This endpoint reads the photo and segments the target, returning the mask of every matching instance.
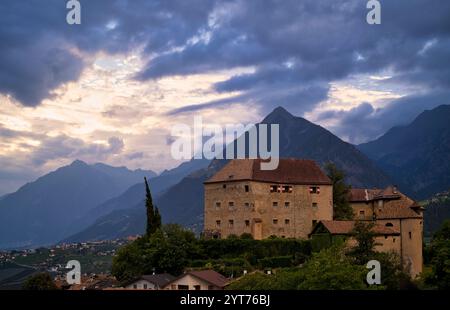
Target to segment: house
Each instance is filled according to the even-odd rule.
[[[123,287],[130,290],[134,289],[145,290],[157,290],[161,289],[165,286],[170,282],[176,279],[175,277],[167,273],[162,274],[144,275],[130,282]]]
[[[349,202],[353,209],[356,218],[360,220],[373,221],[377,224],[394,229],[400,232],[400,244],[397,252],[405,265],[409,270],[412,276],[416,276],[422,272],[423,260],[422,250],[423,244],[423,208],[416,202],[399,191],[396,186],[389,186],[383,190],[375,189],[351,189],[349,196]]]
[[[375,250],[383,252],[393,251],[398,254],[409,273],[414,277],[422,272],[423,260],[422,248],[423,236],[423,208],[410,198],[399,191],[396,186],[390,186],[384,189],[351,189],[349,195],[349,202],[353,210],[355,220],[371,222],[374,223],[373,231],[375,234],[375,241],[380,244],[376,246]],[[341,240],[347,240],[350,244],[355,241],[351,237],[351,232],[354,226],[355,221],[321,221],[314,228],[310,235],[316,248],[335,243]]]
[[[256,239],[263,239],[273,235],[281,237],[307,238],[315,223],[322,220],[333,220],[332,183],[315,162],[311,160],[291,159],[280,159],[278,168],[274,170],[260,170],[261,159],[237,159],[229,162],[211,178],[204,183],[205,196],[204,229],[204,235],[216,238],[222,238],[232,235],[251,234]]]
[[[189,271],[168,283],[167,283],[163,289],[168,290],[222,290],[227,285],[229,281],[227,278],[213,270],[200,270],[198,271]]]
[[[310,235],[312,240],[313,248],[317,249],[345,241],[350,237],[356,221],[320,221],[313,229]],[[380,251],[394,251],[400,254],[400,247],[401,243],[400,236],[400,231],[394,228],[385,226],[381,224],[374,224],[372,231],[375,237],[375,241],[377,244],[375,250]]]

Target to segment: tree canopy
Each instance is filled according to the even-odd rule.
[[[24,290],[55,290],[58,288],[57,287],[54,282],[49,273],[39,273],[30,277],[24,282],[23,287]]]
[[[450,220],[446,220],[438,231],[434,235],[430,246],[431,266],[431,272],[426,276],[425,283],[439,289],[446,290],[450,289]]]
[[[336,220],[349,220],[353,219],[353,210],[349,203],[348,198],[351,187],[345,183],[345,175],[343,171],[338,169],[333,163],[330,162],[325,165],[325,170],[333,185],[333,218]]]

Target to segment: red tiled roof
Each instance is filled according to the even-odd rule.
[[[382,200],[384,201],[382,206],[375,205],[375,212],[377,216],[377,219],[411,218],[422,218],[421,214],[415,211],[422,209],[414,201],[396,189],[392,185],[382,190],[376,189],[351,189],[349,196],[349,201],[354,203],[359,202],[365,202]]]
[[[211,183],[233,181],[238,181],[249,180],[275,183],[325,185],[332,185],[331,181],[314,161],[301,159],[280,159],[279,162],[278,168],[274,170],[261,170],[260,166],[262,159],[237,159],[229,162],[211,178],[204,183]]]
[[[328,221],[324,220],[320,221],[325,227],[332,235],[343,235],[350,234],[354,227],[356,221]],[[397,235],[401,233],[399,231],[391,227],[387,227],[381,224],[375,224],[372,230],[375,234],[380,235]]]
[[[384,204],[381,208],[381,213],[379,210],[377,213],[377,219],[384,219],[407,218],[422,218],[423,216],[415,211],[414,210],[417,204],[410,199],[405,196],[402,199],[389,201],[389,202]]]
[[[400,198],[401,194],[394,186],[389,186],[386,188],[381,190],[379,189],[370,189],[352,188],[349,193],[349,202],[362,202],[375,200],[386,199],[395,199]]]

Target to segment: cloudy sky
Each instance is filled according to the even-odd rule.
[[[82,25],[66,24],[66,0],[1,0],[0,8],[0,195],[11,191],[43,174],[78,158],[90,162],[99,162],[161,171],[179,164],[170,157],[171,125],[178,123],[192,124],[194,115],[201,115],[205,123],[256,123],[277,106],[283,106],[292,113],[322,125],[343,139],[356,144],[376,138],[393,126],[408,123],[423,110],[450,102],[450,0],[381,0],[382,10],[381,25],[367,25],[366,20],[366,0],[300,0],[292,1],[246,0],[224,1],[202,0],[163,0],[159,1],[119,0],[81,0]]]

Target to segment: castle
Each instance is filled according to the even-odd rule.
[[[256,239],[262,239],[274,236],[285,238],[313,238],[318,235],[339,236],[347,237],[352,230],[355,221],[333,221],[333,191],[332,182],[314,161],[299,159],[280,159],[278,168],[274,170],[260,170],[260,159],[238,159],[230,161],[211,178],[204,183],[205,196],[204,223],[204,234],[217,238],[225,238],[230,235],[250,234]],[[377,189],[352,189],[349,194],[349,203],[353,209],[355,220],[370,221],[374,223],[373,229],[376,237],[378,251],[396,251],[414,277],[422,271],[422,241],[423,221],[422,208],[410,198],[399,192],[396,187],[391,186],[383,190]]]

